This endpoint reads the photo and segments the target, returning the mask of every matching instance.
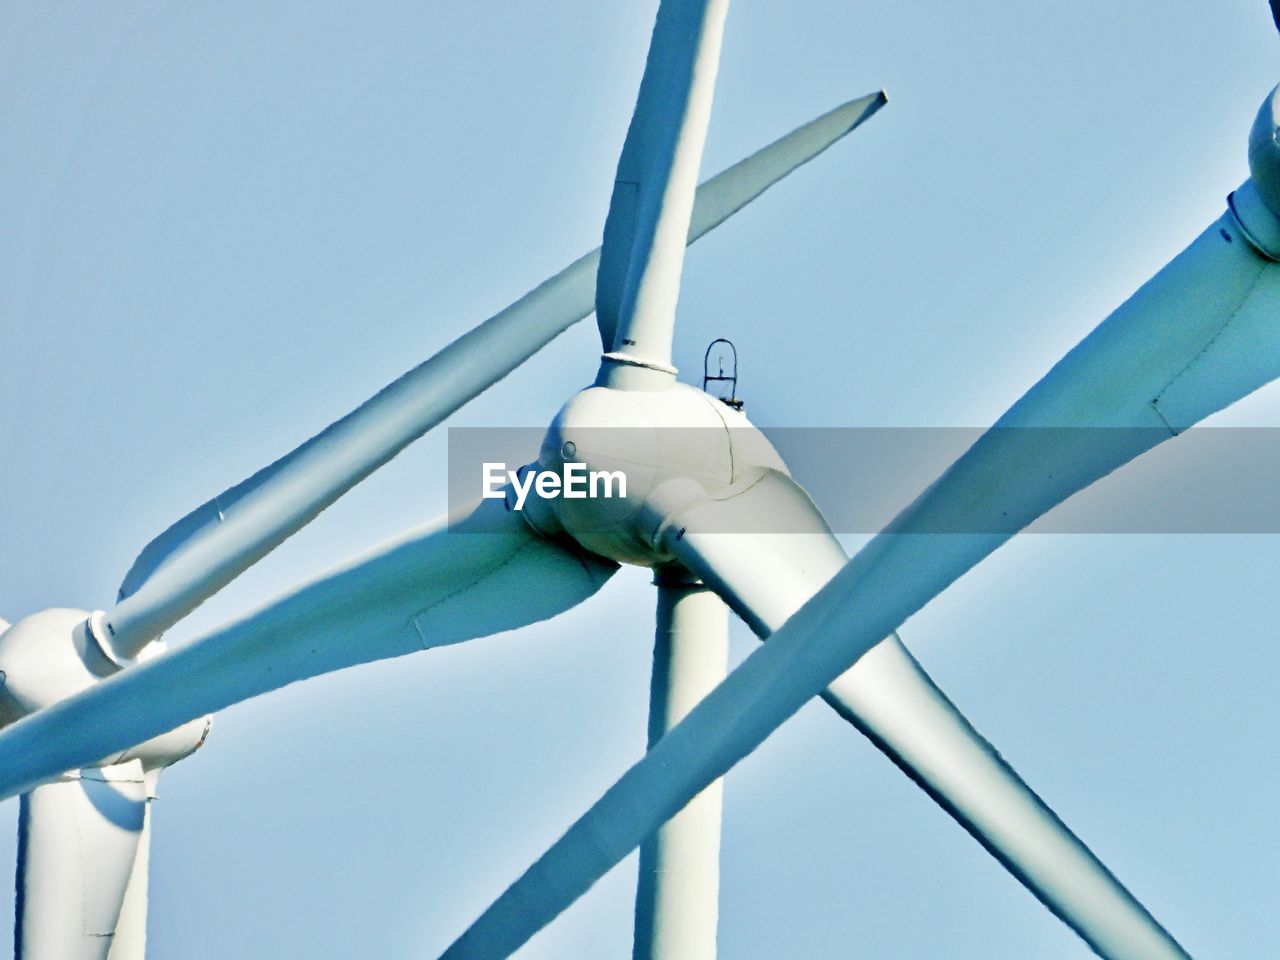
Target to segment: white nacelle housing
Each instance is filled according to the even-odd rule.
[[[1261,105],[1250,133],[1248,155],[1251,176],[1257,187],[1259,194],[1273,215],[1280,216],[1280,142],[1276,139],[1280,134],[1280,86],[1277,86]]]
[[[785,473],[786,467],[768,440],[743,415],[700,390],[678,383],[663,391],[629,391],[592,387],[575,395],[557,415],[544,438],[537,466],[538,470],[563,474],[567,464],[583,464],[588,474],[624,474],[626,495],[600,495],[577,498],[555,497],[529,503],[525,511],[532,525],[545,532],[565,531],[586,549],[620,562],[652,566],[670,561],[673,556],[657,543],[664,520],[682,508],[769,468]]]
[[[1280,86],[1272,91],[1260,108],[1250,132],[1248,154],[1251,177],[1229,197],[1230,208],[1250,243],[1260,254],[1273,260],[1280,260],[1280,138]]]
[[[120,753],[104,759],[103,765],[121,764],[133,760],[140,761],[145,771],[159,771],[189,756],[202,746],[211,728],[212,717],[206,716],[188,722],[170,731]]]
[[[7,725],[88,689],[122,669],[108,658],[92,627],[95,616],[81,610],[56,608],[30,615],[9,626],[0,620],[0,714],[0,726]],[[109,766],[139,759],[146,770],[159,770],[187,756],[204,743],[211,719],[204,716],[134,747],[104,759],[96,766]],[[140,659],[148,659],[163,652],[163,644],[157,640],[148,646]]]
[[[7,724],[87,689],[119,669],[105,655],[89,627],[89,613],[80,610],[55,608],[22,618],[0,635],[0,724]]]

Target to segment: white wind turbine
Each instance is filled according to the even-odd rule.
[[[163,632],[292,534],[371,472],[592,311],[599,249],[582,258],[400,379],[295,451],[193,511],[146,546],[127,574],[111,613],[52,608],[0,627],[0,724],[7,725],[38,713],[115,675],[141,677],[141,665],[164,654]],[[514,538],[456,535],[437,524],[416,532],[323,585],[242,623],[232,647],[202,646],[213,670],[196,699],[212,697],[227,705],[309,675],[491,633],[549,617],[591,594],[617,567],[609,561],[546,543],[521,522]],[[15,947],[18,958],[141,958],[145,943],[149,808],[160,771],[200,747],[211,725],[207,716],[192,719],[143,742],[129,733],[129,749],[109,749],[20,786],[19,842]],[[694,214],[683,218],[688,242],[701,237],[785,176],[860,125],[884,104],[883,94],[853,100],[803,126],[701,185]],[[291,640],[256,665],[246,653],[277,631]],[[542,576],[550,580],[544,593],[517,598],[523,579]],[[469,575],[484,581],[476,597],[454,597]],[[125,724],[154,722],[150,708],[134,699],[134,716]],[[59,734],[45,744],[55,752],[74,745]],[[363,641],[392,625],[372,646]],[[490,509],[470,522],[486,526]],[[314,629],[324,623],[327,642]]]
[[[745,418],[673,380],[670,343],[685,238],[695,213],[694,184],[709,110],[725,2],[663,2],[607,222],[595,303],[606,348],[597,385],[571,399],[549,431],[539,465],[556,470],[566,455],[607,465],[619,451],[594,447],[595,428],[625,426],[649,431],[703,424],[724,431],[719,448],[664,446],[647,462],[652,482],[633,489],[621,514],[591,501],[538,503],[525,516],[488,501],[445,531],[420,529],[171,654],[154,650],[161,632],[450,410],[481,391],[590,309],[590,258],[415,371],[310,444],[187,517],[146,549],[124,583],[120,605],[105,616],[48,612],[21,621],[0,639],[7,694],[25,716],[0,736],[7,795],[108,758],[144,764],[118,752],[196,718],[201,714],[316,673],[501,630],[551,615],[588,597],[622,560],[655,567],[660,591],[652,732],[671,732],[449,951],[448,956],[505,957],[629,851],[682,810],[645,849],[637,921],[640,956],[703,956],[713,949],[717,799],[706,788],[801,704],[819,693],[869,736],[1104,957],[1185,956],[1178,946],[999,759],[929,681],[892,633],[902,620],[1038,514],[1166,437],[1275,377],[1275,357],[1255,348],[1276,321],[1260,305],[1274,306],[1277,173],[1271,100],[1263,109],[1250,152],[1254,177],[1235,194],[1231,212],[1062,363],[883,535],[849,564],[810,501]],[[708,220],[716,222],[874,109],[876,100],[861,101],[782,148],[786,158],[744,187],[745,170],[719,183],[739,186]],[[723,666],[724,603],[771,641],[694,709]],[[760,517],[792,520],[780,535],[758,534]],[[1113,444],[1098,443],[1098,427],[1116,427]],[[30,921],[52,917],[29,902]]]

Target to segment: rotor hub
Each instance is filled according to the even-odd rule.
[[[24,617],[0,635],[0,725],[5,725],[87,689],[120,669],[107,655],[91,629],[89,613],[79,610],[55,608]]]
[[[28,616],[9,627],[0,620],[0,728],[86,690],[121,670],[121,665],[110,658],[108,645],[102,641],[101,612],[90,613],[76,609],[54,608]],[[212,718],[202,717],[100,761],[103,766],[139,760],[147,771],[163,769],[200,748],[208,734]],[[163,651],[163,642],[153,641],[139,658],[149,659]]]
[[[749,475],[768,469],[787,472],[782,460],[764,435],[741,413],[696,388],[678,383],[663,391],[630,391],[594,386],[579,392],[560,410],[545,436],[535,469],[541,472],[581,478],[583,496],[570,495],[567,481],[556,496],[532,498],[527,515],[533,525],[544,532],[565,532],[587,550],[617,561],[651,567],[672,561],[673,555],[663,544],[664,523],[670,516],[696,500],[713,495]]]
[[[1280,85],[1265,99],[1258,112],[1250,132],[1248,147],[1248,158],[1251,176],[1265,204],[1274,216],[1280,216]]]

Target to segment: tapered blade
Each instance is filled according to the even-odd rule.
[[[407,374],[282,459],[194,510],[151,542],[139,555],[121,586],[119,604],[106,620],[116,650],[130,656],[294,533],[346,491],[592,311],[600,249],[580,259]],[[690,243],[709,232],[798,167],[808,162],[868,119],[886,102],[883,92],[852,100],[800,127],[707,181],[698,190],[687,238]]]
[[[620,159],[606,223],[597,286],[596,309],[605,351],[620,352],[631,360],[670,368],[672,332],[697,177],[709,120],[728,0],[661,0],[637,101]]]
[[[1128,956],[1145,960],[1183,958],[1184,952],[1158,922],[1019,775],[941,691],[896,635],[891,634],[831,683],[821,696],[839,715],[863,733],[1064,922],[1106,956],[1125,957],[1116,944],[1132,944]],[[685,566],[714,588],[763,640],[779,629],[845,565],[846,556],[814,503],[790,477],[768,470],[756,482],[692,506],[675,516],[680,533],[668,545]],[[767,518],[771,529],[764,531],[761,519]]]
[[[540,536],[501,499],[488,499],[450,523],[434,523],[411,531],[230,624],[169,653],[118,674],[87,691],[15,723],[0,733],[0,796],[12,795],[62,771],[142,742],[201,715],[303,679],[350,666],[505,631],[555,616],[592,595],[617,570],[617,565]]]
[[[106,960],[146,960],[147,928],[149,900],[149,888],[153,799],[148,797],[143,813],[143,817],[133,869],[129,877],[119,917]],[[155,784],[153,771],[151,787]]]

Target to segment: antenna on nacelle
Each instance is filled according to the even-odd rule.
[[[738,376],[738,358],[736,348],[730,340],[723,338],[717,338],[710,343],[704,355],[704,373],[702,386],[703,392],[712,393],[708,386],[714,383],[727,384],[727,397],[721,389],[715,396],[724,403],[736,410],[741,410],[744,404],[743,400],[737,398],[736,391]],[[715,365],[716,373],[712,373],[713,350],[715,354]],[[726,360],[729,364],[729,373],[725,372]],[[716,350],[717,345],[722,345],[721,350]]]

